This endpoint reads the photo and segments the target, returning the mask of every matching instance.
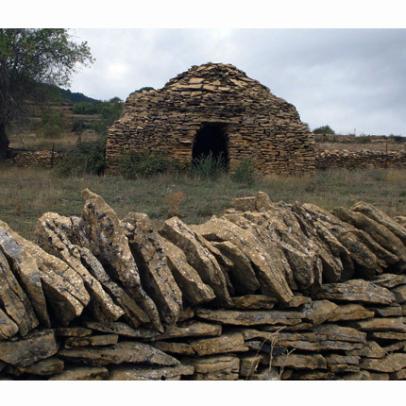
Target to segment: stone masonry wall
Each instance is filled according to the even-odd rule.
[[[316,153],[316,168],[319,169],[338,168],[357,169],[389,168],[404,169],[406,168],[406,152],[402,151],[396,152],[386,152],[365,150],[359,151],[337,150],[321,150]]]
[[[13,158],[13,160],[17,166],[24,167],[39,167],[50,168],[54,166],[56,162],[62,158],[64,154],[49,150],[42,150],[40,151],[18,151]]]
[[[252,159],[258,171],[264,173],[297,174],[314,171],[314,136],[306,130],[294,106],[271,94],[268,89],[231,65],[215,64],[198,65],[170,80],[163,89],[146,91],[130,95],[126,102],[124,114],[108,131],[107,158],[110,171],[117,171],[120,158],[130,152],[151,151],[161,153],[189,166],[192,160],[192,148],[195,136],[203,123],[215,123],[223,125],[228,138],[229,169],[233,170],[243,159]]]
[[[157,231],[146,214],[131,212],[122,220],[100,196],[85,189],[83,211],[80,217],[67,217],[47,212],[38,220],[35,243],[26,240],[0,221],[0,379],[45,379],[62,380],[95,379],[125,380],[166,379],[226,380],[247,379],[259,380],[280,379],[398,380],[406,378],[406,239],[405,216],[393,219],[370,204],[360,202],[350,209],[339,208],[330,213],[312,204],[272,203],[266,194],[259,192],[256,196],[234,199],[233,208],[203,224],[187,225],[176,216],[166,220]]]

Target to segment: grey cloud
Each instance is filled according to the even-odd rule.
[[[360,30],[314,30],[242,29],[238,30],[178,29],[127,29],[107,30],[86,29],[71,31],[80,39],[88,41],[97,62],[90,68],[82,70],[73,77],[72,90],[79,91],[97,98],[106,99],[117,96],[125,99],[130,92],[144,86],[162,87],[170,78],[194,65],[210,61],[232,63],[269,87],[274,94],[284,98],[296,106],[303,120],[309,123],[311,127],[328,124],[338,131],[345,133],[352,131],[380,134],[406,134],[406,30]]]

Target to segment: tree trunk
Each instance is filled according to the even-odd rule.
[[[0,160],[5,159],[9,156],[9,141],[6,132],[6,127],[4,123],[0,122]]]

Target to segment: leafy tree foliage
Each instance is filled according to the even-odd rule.
[[[6,127],[16,115],[23,113],[23,102],[28,98],[35,96],[44,83],[49,85],[68,86],[71,75],[79,65],[93,62],[89,47],[86,42],[77,43],[72,39],[67,29],[0,29],[0,158],[7,156],[9,143],[6,133]]]
[[[326,125],[319,127],[313,130],[313,133],[320,134],[335,134],[335,132],[329,125]]]

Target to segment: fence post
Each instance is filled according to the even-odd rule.
[[[51,169],[53,168],[54,164],[54,155],[55,143],[52,144],[51,156],[51,160],[50,165],[51,163]]]

